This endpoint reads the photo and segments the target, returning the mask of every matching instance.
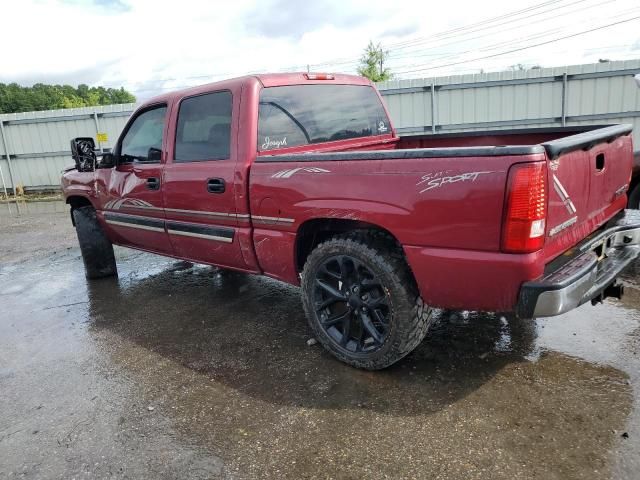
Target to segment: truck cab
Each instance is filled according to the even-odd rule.
[[[327,85],[326,76],[282,74],[229,80],[160,96],[143,104],[131,116],[107,161],[90,176],[71,172],[63,177],[63,189],[69,202],[86,203],[85,198],[103,214],[104,227],[117,244],[153,252],[255,273],[261,271],[252,245],[250,217],[249,170],[258,155],[267,152],[289,151],[298,153],[330,149],[376,148],[392,142],[396,137],[378,93],[366,78],[338,75],[339,85],[331,98],[347,113],[374,108],[376,129],[363,137],[348,131],[330,131],[334,138],[316,137],[307,142],[308,135],[327,135],[326,131],[317,130],[309,132],[297,125],[283,105],[296,101],[296,90],[303,95],[313,95],[313,85]],[[252,224],[286,223],[271,206],[268,196],[256,202]],[[269,131],[258,132],[258,116]],[[271,96],[259,98],[262,90],[270,87]],[[344,95],[344,85],[355,87]],[[331,118],[319,119],[315,122],[331,122]],[[346,119],[354,127],[363,128]]]

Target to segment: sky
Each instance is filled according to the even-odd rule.
[[[0,58],[0,82],[85,84],[127,88],[141,100],[166,91],[256,72],[304,71],[355,73],[360,56],[369,41],[380,43],[388,55],[387,65],[397,79],[507,70],[517,65],[545,67],[597,62],[601,59],[620,60],[640,58],[640,0],[484,0],[480,1],[374,0],[235,0],[231,1],[199,0],[159,1],[141,0],[0,0],[3,46]]]

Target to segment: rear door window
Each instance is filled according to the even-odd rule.
[[[259,104],[258,137],[258,150],[263,151],[294,146],[385,134],[390,133],[389,121],[378,95],[372,87],[356,85],[295,85],[265,88],[261,92]]]
[[[187,162],[228,159],[230,154],[232,105],[232,94],[228,91],[223,91],[187,98],[182,101],[179,109],[176,136],[175,157],[175,162]]]

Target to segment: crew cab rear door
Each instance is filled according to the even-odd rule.
[[[181,98],[172,110],[170,158],[165,167],[163,190],[167,230],[175,255],[197,262],[236,268],[245,268],[237,233],[239,222],[246,227],[249,223],[248,215],[237,216],[234,193],[234,176],[236,169],[237,112],[239,108],[240,92],[224,89]]]
[[[632,144],[630,135],[631,125],[615,125],[544,143],[548,157],[549,173],[548,179],[549,191],[546,246],[545,251],[548,257],[552,257],[573,246],[596,229],[626,205],[625,193],[629,184],[633,158]]]

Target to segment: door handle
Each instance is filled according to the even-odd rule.
[[[153,190],[159,190],[160,186],[160,182],[159,178],[151,177],[147,179],[146,184],[148,189]]]
[[[225,191],[225,183],[224,179],[218,178],[214,178],[212,179],[208,179],[207,182],[207,191],[210,193],[224,193]]]

